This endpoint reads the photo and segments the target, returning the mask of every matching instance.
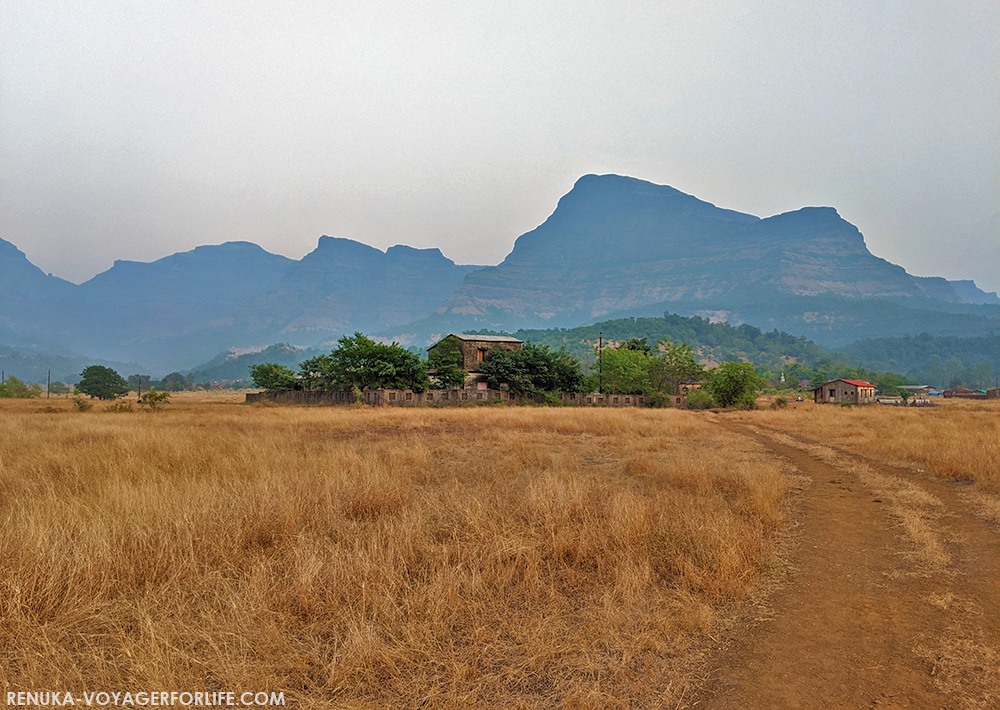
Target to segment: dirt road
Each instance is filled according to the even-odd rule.
[[[770,598],[757,618],[736,629],[716,653],[707,685],[688,708],[1000,708],[1000,529],[976,517],[962,484],[933,478],[931,473],[894,468],[801,438],[733,423],[722,423],[754,438],[775,455],[784,457],[809,480],[792,515],[793,538],[788,579]]]

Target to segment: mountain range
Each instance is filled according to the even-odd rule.
[[[829,207],[809,207],[765,219],[718,207],[673,188],[617,175],[584,175],[542,225],[518,238],[511,253],[498,266],[457,265],[438,250],[397,245],[384,251],[347,239],[322,236],[315,250],[296,262],[244,241],[205,246],[147,263],[116,261],[111,268],[79,286],[44,273],[13,245],[0,239],[0,345],[42,353],[139,362],[156,371],[190,368],[225,350],[261,348],[276,342],[326,347],[340,335],[358,330],[422,347],[444,333],[464,330],[569,327],[620,316],[661,316],[664,311],[787,331],[827,345],[843,345],[867,337],[927,333],[951,336],[979,335],[1000,328],[1000,299],[970,282],[911,276],[903,268],[871,254],[860,231]]]

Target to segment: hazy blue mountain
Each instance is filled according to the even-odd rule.
[[[617,175],[589,175],[581,178],[542,225],[520,237],[502,264],[470,274],[438,313],[422,322],[386,334],[430,334],[481,327],[506,329],[573,326],[609,317],[660,314],[665,310],[788,331],[826,342],[848,342],[876,333],[882,327],[874,300],[895,303],[920,320],[928,311],[947,312],[969,307],[948,281],[938,278],[919,278],[868,251],[861,232],[830,207],[809,207],[764,219],[720,208],[669,187]],[[991,325],[1000,315],[999,310],[970,314],[951,323],[965,333]],[[818,297],[837,299],[837,313],[810,310],[817,304],[799,300]],[[837,320],[845,302],[853,317],[839,325]],[[768,323],[752,320],[766,310]]]
[[[956,294],[964,301],[971,304],[1000,304],[1000,296],[995,292],[986,292],[978,288],[974,282],[970,280],[954,280],[949,282]]]
[[[32,345],[40,340],[59,342],[58,333],[53,337],[51,331],[64,322],[59,317],[61,309],[70,301],[77,287],[72,283],[47,274],[30,262],[24,253],[11,243],[0,239],[0,344]]]
[[[5,377],[13,376],[30,383],[34,382],[45,384],[50,370],[52,382],[59,381],[70,384],[76,384],[81,379],[80,374],[86,366],[96,364],[113,368],[125,377],[131,374],[145,374],[139,364],[83,357],[78,354],[64,352],[53,354],[33,348],[16,349],[0,345],[0,367]]]
[[[358,330],[368,332],[401,325],[429,315],[445,301],[462,282],[466,275],[481,267],[457,265],[436,249],[416,249],[401,245],[393,246],[385,252],[352,240],[322,236],[316,249],[289,268],[277,288],[242,307],[239,318],[249,332],[297,343],[314,343]]]
[[[300,363],[306,359],[322,354],[327,351],[297,348],[282,342],[254,352],[244,353],[230,351],[221,353],[211,360],[192,369],[191,373],[196,383],[212,382],[250,381],[250,366],[266,363],[276,363],[297,370]]]
[[[477,266],[461,266],[444,257],[438,249],[417,249],[397,245],[384,252],[352,240],[322,237],[316,249],[297,262],[244,241],[201,247],[151,262],[116,261],[111,269],[78,286],[44,274],[12,245],[0,241],[0,343],[38,353],[80,352],[94,358],[142,361],[147,372],[158,374],[203,363],[214,354],[231,348],[260,347],[280,340],[306,346],[358,330],[368,331],[402,324],[431,314]]]
[[[583,176],[542,225],[518,238],[508,257],[496,267],[457,266],[438,250],[395,246],[385,252],[349,239],[321,236],[316,249],[297,262],[242,241],[202,247],[147,263],[117,261],[111,269],[78,286],[42,273],[13,245],[0,240],[0,344],[28,352],[58,354],[60,349],[107,360],[142,362],[152,375],[194,367],[220,352],[260,348],[276,342],[325,347],[342,335],[357,330],[421,347],[444,333],[483,328],[504,329],[570,327],[623,316],[660,316],[664,311],[803,335],[825,345],[841,345],[865,338],[930,332],[934,335],[975,336],[1000,327],[1000,299],[969,282],[911,276],[903,268],[870,254],[861,232],[830,207],[809,207],[764,219],[718,207],[672,188],[617,175]]]

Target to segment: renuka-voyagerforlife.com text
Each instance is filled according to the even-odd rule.
[[[285,706],[284,693],[248,692],[183,692],[169,691],[111,692],[83,692],[75,695],[70,692],[32,691],[6,692],[6,706],[75,706],[79,704],[89,706],[173,706],[178,705],[186,707],[237,706]]]

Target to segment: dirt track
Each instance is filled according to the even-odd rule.
[[[788,579],[769,599],[755,619],[736,629],[716,653],[706,687],[687,706],[697,708],[998,708],[1000,700],[1000,530],[975,516],[960,484],[850,456],[846,452],[776,432],[722,422],[750,436],[772,452],[787,459],[808,481],[792,514],[793,538]]]

